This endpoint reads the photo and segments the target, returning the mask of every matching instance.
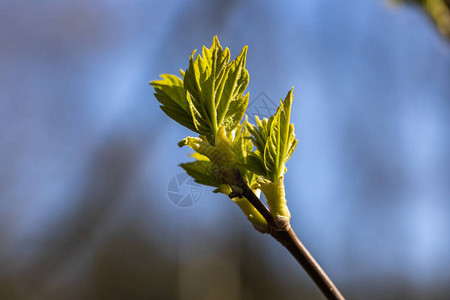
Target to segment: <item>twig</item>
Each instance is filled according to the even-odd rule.
[[[291,253],[312,279],[326,297],[328,299],[337,299],[341,300],[345,299],[338,289],[317,262],[304,245],[300,241],[291,226],[287,231],[272,231],[271,235],[277,240]]]
[[[246,182],[240,185],[243,191],[242,195],[257,209],[266,220],[269,226],[271,236],[274,238],[284,246],[298,262],[312,279],[326,297],[328,299],[341,300],[345,299],[338,289],[302,243],[296,235],[292,227],[286,228],[277,228],[273,218],[268,209],[254,193]]]

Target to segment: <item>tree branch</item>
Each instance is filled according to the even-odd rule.
[[[340,300],[344,300],[344,297],[307,249],[301,242],[291,227],[285,228],[277,228],[273,218],[268,209],[254,193],[245,181],[243,184],[239,184],[239,186],[243,191],[242,195],[258,210],[268,223],[271,236],[283,245],[291,254],[303,268],[322,292],[327,299]]]
[[[317,262],[304,245],[300,241],[291,226],[287,231],[272,231],[271,235],[284,246],[299,263],[319,288],[326,297],[328,299],[344,300],[345,299],[338,289]]]

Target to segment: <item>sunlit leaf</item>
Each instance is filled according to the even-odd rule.
[[[171,118],[180,124],[196,132],[199,132],[195,126],[193,120],[188,103],[186,99],[185,92],[183,85],[183,80],[177,76],[170,74],[161,74],[161,80],[156,80],[149,83],[155,88],[155,96],[161,104],[161,109]]]
[[[275,114],[268,119],[260,120],[256,115],[256,125],[248,124],[247,126],[252,138],[253,142],[257,149],[252,156],[248,158],[248,169],[258,174],[262,175],[267,174],[271,181],[277,181],[284,173],[285,169],[285,165],[289,158],[292,154],[298,142],[295,137],[293,124],[290,124],[290,115],[292,102],[293,98],[291,89],[288,93],[284,101],[279,101],[281,102]]]
[[[186,72],[180,71],[182,78],[168,74],[161,75],[162,79],[150,82],[155,89],[155,96],[161,104],[161,108],[166,114],[177,122],[199,134],[199,137],[188,137],[179,142],[179,146],[189,146],[196,152],[192,155],[196,161],[180,165],[184,170],[199,183],[216,187],[215,192],[221,192],[230,195],[240,195],[243,190],[241,185],[242,179],[257,193],[261,187],[266,196],[270,210],[275,220],[280,226],[289,222],[289,213],[284,195],[283,175],[285,171],[285,165],[297,145],[294,132],[294,125],[289,123],[292,101],[292,89],[281,103],[275,114],[268,119],[259,119],[256,115],[256,125],[250,125],[246,119],[241,123],[249,102],[249,93],[244,94],[249,82],[249,74],[245,68],[247,47],[244,47],[240,54],[230,62],[230,52],[228,48],[223,49],[217,37],[214,37],[211,48],[203,47],[200,55],[195,56],[196,50],[191,54]],[[267,230],[267,223],[246,198],[233,198],[254,225],[262,231]]]
[[[245,47],[236,59],[230,62],[230,52],[228,48],[223,49],[216,36],[214,37],[212,46],[209,49],[203,46],[202,53],[194,59],[195,50],[192,54],[189,61],[189,65],[184,77],[184,86],[188,103],[193,119],[193,123],[197,130],[203,134],[210,134],[215,136],[220,126],[224,125],[227,130],[231,131],[238,125],[244,114],[248,104],[249,95],[242,96],[248,84],[249,77],[245,66],[247,47]]]
[[[201,184],[216,187],[218,187],[221,183],[220,177],[215,166],[208,160],[199,160],[192,162],[179,164],[187,173],[190,176],[197,182]]]
[[[243,168],[255,174],[260,175],[265,177],[269,175],[268,174],[267,170],[264,165],[262,159],[254,153],[252,153],[247,156],[245,164],[239,165]]]
[[[187,137],[178,143],[179,147],[188,146],[190,147],[199,154],[206,157],[218,168],[232,168],[234,164],[234,160],[231,148],[231,145],[227,138],[225,134],[225,130],[222,125],[219,129],[217,136],[217,141],[215,146],[213,146],[205,139],[198,137]]]

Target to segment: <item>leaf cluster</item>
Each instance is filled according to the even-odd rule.
[[[290,215],[285,205],[283,177],[286,170],[285,165],[292,154],[298,142],[294,133],[294,125],[290,123],[290,117],[293,98],[291,89],[284,100],[280,100],[280,105],[273,116],[260,120],[256,115],[256,125],[250,124],[246,118],[242,122],[248,103],[249,93],[245,93],[249,80],[249,74],[245,68],[247,49],[246,46],[235,59],[230,61],[230,52],[228,48],[223,49],[216,36],[210,48],[203,47],[201,55],[194,57],[196,50],[190,55],[187,71],[180,71],[181,77],[170,74],[162,74],[161,79],[150,82],[155,90],[155,96],[164,112],[175,121],[198,134],[198,137],[188,137],[179,142],[179,146],[190,146],[195,152],[195,161],[181,164],[182,168],[199,183],[217,188],[215,192],[232,193],[240,190],[234,184],[236,170],[256,192],[260,187],[267,195],[269,206],[276,214],[288,219]],[[248,201],[233,199],[246,214],[253,224],[259,227],[267,223]]]
[[[278,180],[285,172],[285,165],[295,149],[298,142],[295,138],[294,125],[290,123],[290,116],[293,97],[292,92],[292,88],[288,93],[284,101],[280,100],[280,105],[275,114],[268,119],[261,120],[255,115],[256,125],[251,124],[247,122],[246,124],[251,135],[251,139],[256,147],[256,151],[250,154],[247,159],[248,161],[246,167],[254,172],[267,178],[274,182]]]
[[[180,124],[199,134],[204,135],[213,145],[220,126],[225,126],[226,130],[231,131],[238,125],[245,113],[248,103],[249,93],[243,95],[249,81],[249,74],[245,68],[247,49],[246,46],[235,59],[230,62],[230,52],[228,48],[223,49],[217,37],[214,37],[212,45],[209,49],[204,46],[201,54],[194,59],[195,49],[191,55],[189,61],[189,66],[185,72],[181,71],[182,78],[169,74],[161,74],[162,79],[150,82],[155,90],[155,96],[161,104],[161,109],[171,118]]]

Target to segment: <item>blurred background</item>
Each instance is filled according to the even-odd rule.
[[[162,73],[174,73],[186,68],[191,51],[210,44],[217,33],[222,45],[230,47],[233,59],[245,45],[249,46],[247,65],[250,75],[250,101],[254,110],[277,102],[294,86],[293,120],[300,143],[287,166],[286,183],[293,228],[348,299],[450,299],[450,46],[420,7],[406,5],[394,6],[383,0],[345,1],[306,0],[298,1],[102,1],[18,1],[0,1],[0,299],[322,299],[320,292],[288,253],[267,235],[257,233],[234,203],[222,195],[213,194],[208,186],[195,191],[194,205],[176,206],[168,196],[172,178],[183,171],[177,164],[189,161],[189,149],[179,149],[176,143],[191,133],[163,115],[148,83]],[[193,192],[192,186],[177,181],[181,196]]]

